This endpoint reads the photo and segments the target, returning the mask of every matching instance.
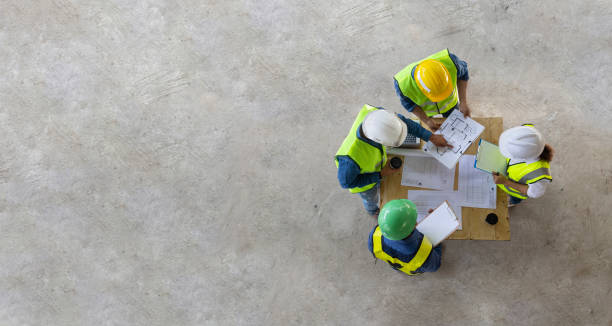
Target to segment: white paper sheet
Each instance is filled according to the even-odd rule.
[[[415,150],[407,154],[404,155],[404,160],[401,184],[405,186],[412,186],[440,190],[452,190],[454,183],[455,168],[449,169],[429,155],[419,150]]]
[[[445,201],[421,222],[415,227],[430,240],[433,246],[435,246],[445,239],[457,229],[459,223],[457,218],[450,207]]]
[[[434,209],[440,205],[443,201],[447,200],[455,212],[459,223],[459,229],[462,229],[462,216],[461,212],[462,208],[460,203],[462,199],[462,195],[456,191],[441,191],[419,190],[408,190],[408,199],[412,201],[417,208],[418,217],[417,218],[417,223],[419,223],[423,218],[429,214],[428,209]]]
[[[429,141],[423,146],[423,151],[428,153],[441,162],[449,169],[455,166],[460,157],[484,130],[484,126],[469,118],[465,118],[459,110],[454,110],[435,133],[443,135],[446,140],[453,146],[453,148],[443,147],[438,147]]]
[[[496,186],[490,173],[487,173],[474,167],[475,155],[465,155],[460,158],[459,165],[458,190],[462,195],[461,205],[468,207],[473,207],[495,209],[496,207]]]

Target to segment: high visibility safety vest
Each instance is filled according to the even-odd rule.
[[[389,263],[393,268],[401,271],[409,275],[415,275],[417,269],[423,265],[429,256],[432,250],[432,244],[424,235],[417,252],[411,260],[407,262],[402,261],[399,259],[391,256],[383,251],[382,246],[382,233],[379,226],[377,226],[372,236],[373,249],[373,253],[375,257]]]
[[[444,113],[456,106],[459,101],[457,86],[457,70],[455,65],[450,56],[447,48],[428,57],[409,65],[399,72],[394,76],[402,93],[409,98],[425,112],[429,116]],[[419,88],[412,74],[413,68],[423,61],[429,59],[434,59],[440,62],[445,66],[449,73],[454,86],[452,94],[446,99],[439,102],[433,102],[424,95]]]
[[[366,104],[361,110],[351,128],[349,133],[338,150],[335,157],[335,163],[338,168],[338,156],[347,156],[357,163],[360,168],[360,173],[372,173],[381,171],[387,160],[386,149],[384,145],[381,145],[381,149],[375,147],[357,137],[358,129],[368,113],[372,112],[379,109]],[[374,187],[377,183],[373,183],[362,187],[349,188],[350,192],[355,193],[363,192]]]
[[[524,162],[509,165],[510,159],[507,159],[507,174],[509,179],[520,184],[531,184],[544,179],[552,181],[552,177],[550,173],[550,163],[542,160],[528,164]],[[501,184],[497,184],[500,188],[510,195],[522,199],[529,198],[518,190]],[[522,125],[527,126],[534,127],[533,125],[527,124]]]

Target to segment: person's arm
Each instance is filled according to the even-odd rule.
[[[455,65],[457,69],[457,83],[459,99],[460,102],[459,106],[459,110],[467,117],[471,116],[471,110],[468,104],[467,97],[467,87],[469,78],[469,74],[468,67],[466,62],[460,59],[455,55],[451,53],[448,54]]]
[[[466,62],[466,61],[459,59],[455,54],[451,53],[448,54],[455,65],[455,66],[457,70],[457,79],[460,80],[468,81],[469,79],[469,75],[468,66]]]
[[[379,172],[367,173],[360,173],[360,168],[357,163],[347,156],[338,156],[338,163],[339,163],[337,176],[340,184],[342,188],[348,188],[361,187],[377,182],[381,179],[381,175]]]
[[[425,140],[426,141],[430,141],[437,146],[442,147],[447,146],[452,148],[452,145],[448,144],[444,137],[441,135],[437,135],[433,134],[429,131],[424,128],[419,124],[407,118],[400,114],[397,114],[400,119],[405,122],[408,128],[408,133]]]
[[[422,121],[427,124],[432,131],[436,131],[440,127],[441,123],[435,121],[427,116],[422,109],[418,106],[409,98],[404,95],[399,87],[398,81],[394,79],[394,83],[396,92],[400,99],[402,105],[408,112],[412,112],[414,114]]]
[[[532,183],[528,185],[527,196],[530,198],[538,198],[544,195],[550,182],[550,181],[546,179],[543,179],[536,182]]]
[[[440,244],[432,249],[429,256],[422,266],[415,271],[419,273],[426,272],[434,272],[438,270],[441,265],[442,248]]]
[[[471,110],[467,102],[467,87],[468,81],[464,80],[458,80],[458,84],[459,100],[460,101],[459,106],[459,110],[463,113],[465,117],[470,117],[471,115]]]
[[[407,129],[408,133],[417,137],[426,140],[424,141],[429,141],[431,136],[432,136],[432,132],[431,132],[424,128],[418,123],[412,120],[407,118],[401,114],[397,114],[398,117],[407,125]]]
[[[519,191],[524,195],[527,196],[529,185],[523,184],[518,183],[508,179],[504,176],[500,174],[492,173],[493,175],[494,180],[495,184],[502,184],[506,186],[507,187],[511,187]]]
[[[430,129],[435,132],[440,127],[442,123],[436,121],[430,117],[428,117],[426,113],[423,111],[421,107],[417,106],[415,106],[413,110],[411,112],[416,115],[419,119],[420,120],[427,124]]]

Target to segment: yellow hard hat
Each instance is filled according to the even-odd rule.
[[[439,102],[450,96],[453,92],[454,86],[449,73],[445,66],[439,61],[431,59],[427,59],[417,65],[415,71],[415,80],[419,88],[427,98],[434,102]]]

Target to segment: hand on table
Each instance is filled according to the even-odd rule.
[[[498,173],[492,172],[492,173],[494,180],[495,184],[505,184],[505,183],[507,179],[502,175]]]
[[[445,139],[442,135],[436,134],[432,134],[430,138],[430,141],[435,145],[439,147],[443,147],[448,146],[446,147],[452,148],[453,146],[445,140]]]

